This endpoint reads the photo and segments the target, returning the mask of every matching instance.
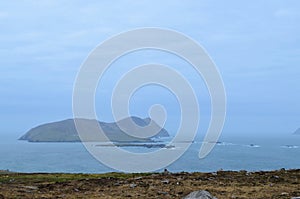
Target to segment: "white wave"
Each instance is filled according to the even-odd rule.
[[[284,145],[280,147],[285,148],[294,149],[299,148],[299,146],[293,145]]]

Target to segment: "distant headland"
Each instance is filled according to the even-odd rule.
[[[124,119],[117,122],[108,123],[104,122],[97,121],[105,134],[111,141],[116,142],[133,142],[150,141],[154,138],[165,137],[169,137],[169,133],[163,128],[162,128],[152,120],[149,118],[142,119],[138,117],[129,117]],[[43,124],[31,129],[18,139],[21,140],[26,140],[30,142],[80,142],[81,140],[79,136],[76,128],[74,119],[66,119],[66,120]],[[125,128],[127,132],[136,131],[135,126],[131,125],[133,121],[137,126],[144,127],[153,122],[153,131],[160,129],[158,133],[152,137],[148,138],[138,138],[131,136],[127,134],[120,128],[118,124],[121,124],[123,129]],[[80,119],[75,120],[87,124],[85,129],[87,133],[93,134],[99,130],[92,127],[94,125],[87,125],[96,120]],[[100,140],[84,140],[87,141],[102,141]],[[152,130],[151,128],[147,130]]]

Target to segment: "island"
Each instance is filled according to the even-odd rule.
[[[169,133],[163,128],[162,128],[152,120],[148,118],[143,119],[138,117],[128,117],[116,122],[109,123],[97,121],[101,129],[104,133],[110,140],[110,141],[115,142],[123,143],[134,142],[149,142],[153,141],[153,138],[169,137]],[[54,122],[40,125],[31,129],[18,139],[21,140],[25,140],[31,142],[81,142],[82,140],[79,136],[75,125],[75,121],[84,124],[84,130],[89,136],[90,140],[83,140],[85,141],[98,141],[100,142],[104,140],[98,137],[94,139],[92,135],[99,130],[94,128],[95,125],[89,125],[90,124],[95,124],[95,120],[83,119],[75,119],[68,119],[61,121]],[[139,138],[131,136],[127,134],[123,131],[124,129],[128,132],[138,131],[136,127],[132,122],[133,122],[140,127],[145,127],[151,123],[149,122],[153,122],[153,125],[146,130],[150,131],[153,130],[154,132],[159,128],[159,132],[155,135],[151,137],[147,138]],[[118,126],[122,125],[122,129]]]

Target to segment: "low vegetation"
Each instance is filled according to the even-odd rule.
[[[20,173],[0,172],[0,198],[181,198],[193,191],[198,190],[206,190],[219,199],[224,199],[233,198],[240,199],[244,198],[263,199],[269,198],[278,199],[289,199],[293,197],[300,196],[300,169],[296,170],[283,170],[254,172],[240,171],[220,171],[212,173],[188,173],[184,172],[180,173],[139,173],[133,174],[117,173],[95,174],[72,174],[56,173],[50,174],[44,173],[28,174]]]

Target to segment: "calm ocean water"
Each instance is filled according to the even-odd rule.
[[[221,141],[205,159],[198,159],[198,153],[201,143],[199,142],[193,143],[187,152],[178,160],[166,168],[172,172],[189,171],[203,171],[201,172],[215,171],[220,169],[227,170],[248,170],[252,171],[261,170],[271,170],[283,168],[289,169],[296,168],[300,168],[300,136],[291,135],[291,136],[272,138],[273,137],[259,138],[238,138],[234,137],[230,138],[222,138]],[[0,144],[0,170],[8,169],[12,171],[23,172],[60,172],[83,173],[101,173],[115,171],[100,163],[89,154],[81,143],[29,143],[25,141],[17,141],[18,136],[1,137]],[[149,149],[132,147],[130,150],[147,150]]]

